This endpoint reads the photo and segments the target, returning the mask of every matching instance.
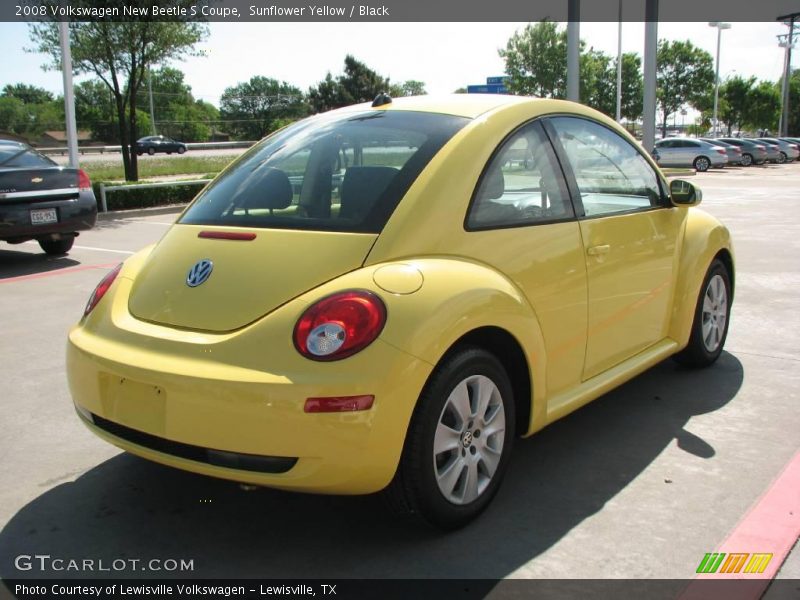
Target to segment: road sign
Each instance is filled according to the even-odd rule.
[[[479,93],[488,94],[503,94],[507,93],[507,89],[504,85],[500,84],[489,84],[485,85],[467,85],[467,92],[471,94]]]

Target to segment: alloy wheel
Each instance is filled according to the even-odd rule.
[[[453,388],[441,412],[434,437],[433,454],[434,472],[439,490],[449,502],[459,505],[469,504],[477,499],[488,487],[499,465],[504,445],[506,420],[502,395],[494,381],[483,375],[473,375],[464,379]]]
[[[728,302],[726,285],[721,276],[717,274],[710,279],[705,292],[702,311],[702,334],[704,346],[709,353],[717,350],[723,338],[727,317],[727,308]]]

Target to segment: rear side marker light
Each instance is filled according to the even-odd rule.
[[[122,268],[122,263],[120,263],[102,279],[93,292],[84,310],[84,317],[88,315],[96,306],[107,292],[113,283]]]
[[[304,412],[309,413],[350,412],[368,410],[372,407],[374,400],[374,395],[362,395],[358,396],[328,397],[314,397],[305,399]]]
[[[255,233],[232,232],[222,231],[200,231],[197,238],[216,239],[242,241],[252,241],[257,237]]]

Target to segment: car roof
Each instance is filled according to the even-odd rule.
[[[553,102],[553,100],[501,94],[451,94],[447,95],[431,95],[404,97],[392,99],[391,103],[381,105],[375,108],[379,110],[399,110],[425,112],[446,114],[474,119],[487,112],[503,107],[533,102]],[[345,112],[368,109],[372,107],[372,103],[368,102],[338,109],[330,113]]]

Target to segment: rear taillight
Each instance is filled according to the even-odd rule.
[[[722,149],[717,149],[716,152],[725,155],[727,154],[726,150]]]
[[[80,190],[86,190],[91,189],[91,182],[89,177],[87,173],[82,169],[78,169],[78,186]]]
[[[87,316],[96,306],[107,292],[113,283],[122,268],[122,263],[120,263],[102,279],[93,292],[84,310],[84,316]]]
[[[296,324],[293,336],[295,346],[302,355],[312,360],[327,361],[339,360],[351,356],[365,348],[377,338],[386,323],[386,309],[384,303],[376,294],[363,290],[353,290],[334,294],[319,301],[306,310]]]

